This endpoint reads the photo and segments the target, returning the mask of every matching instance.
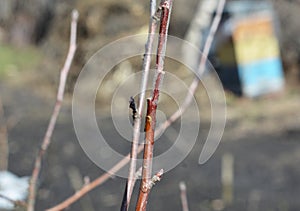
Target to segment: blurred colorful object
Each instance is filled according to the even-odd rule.
[[[216,44],[216,57],[219,62],[218,73],[225,87],[237,93],[250,97],[257,97],[262,95],[280,91],[284,86],[284,79],[280,54],[278,39],[276,35],[276,22],[272,6],[269,2],[232,1],[227,4],[225,18],[218,34]]]
[[[284,84],[280,56],[280,52],[278,42],[273,29],[271,13],[264,13],[266,14],[255,15],[248,17],[243,20],[236,21],[233,34],[234,47],[242,86],[243,94],[250,97],[255,97],[264,94],[281,90]]]

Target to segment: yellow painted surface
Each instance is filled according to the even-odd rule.
[[[255,17],[237,22],[236,27],[233,33],[234,46],[237,60],[238,63],[243,64],[263,59],[278,57],[279,55],[279,47],[278,42],[273,30],[272,19],[269,17]]]

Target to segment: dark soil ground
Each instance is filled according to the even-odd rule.
[[[228,95],[228,109],[227,124],[222,141],[213,157],[203,165],[198,165],[198,160],[205,136],[209,128],[209,121],[204,120],[200,129],[199,142],[184,161],[174,169],[166,173],[161,182],[155,186],[151,194],[149,204],[149,210],[181,210],[180,198],[178,185],[180,181],[185,181],[187,185],[190,210],[226,210],[237,211],[246,210],[253,211],[257,210],[296,211],[300,210],[300,203],[298,199],[300,192],[300,146],[299,141],[300,137],[299,88],[287,88],[284,94],[275,97],[256,100],[240,99]],[[68,98],[63,106],[53,138],[53,142],[45,159],[39,183],[37,210],[43,210],[56,204],[72,194],[81,186],[83,176],[88,176],[91,180],[104,173],[84,153],[78,142],[74,131],[71,114],[71,104]],[[8,135],[10,151],[9,160],[9,170],[20,176],[30,175],[35,155],[43,137],[54,102],[54,95],[42,95],[37,89],[2,81],[0,87],[0,91],[3,102],[6,117],[14,117],[15,125],[9,130]],[[70,210],[119,210],[125,183],[125,179],[115,177],[91,192],[85,197],[70,207]],[[233,204],[222,207],[219,199],[222,199],[221,170],[221,158],[226,152],[234,156],[234,199]],[[109,124],[100,130],[113,140],[117,138],[116,131]],[[99,119],[109,122],[107,118],[99,115]]]
[[[163,178],[152,190],[149,201],[149,211],[181,210],[180,193],[178,185],[180,181],[186,181],[189,206],[191,211],[300,211],[300,192],[300,98],[299,85],[289,85],[290,81],[299,81],[290,75],[285,91],[279,95],[253,100],[235,97],[227,92],[227,123],[221,143],[210,160],[203,165],[198,164],[199,155],[210,126],[209,118],[204,115],[197,143],[187,157],[175,168],[164,174]],[[4,107],[4,115],[14,123],[8,131],[9,149],[9,171],[21,176],[31,176],[35,156],[43,138],[55,101],[55,94],[58,78],[58,70],[63,62],[67,50],[69,14],[74,5],[57,1],[57,15],[53,19],[53,24],[45,41],[40,46],[41,55],[47,58],[33,72],[16,71],[10,76],[0,78],[0,94]],[[44,160],[39,185],[37,204],[37,211],[44,210],[55,205],[75,193],[81,186],[86,175],[92,180],[105,173],[91,161],[80,146],[74,130],[72,117],[71,96],[69,95],[65,101],[53,136],[52,143]],[[136,2],[130,4],[126,1],[76,1],[82,18],[79,24],[79,45],[71,75],[75,79],[82,66],[92,54],[102,46],[110,41],[126,35],[146,31],[148,19],[146,3]],[[68,210],[77,211],[119,211],[125,185],[125,178],[114,177],[71,206]],[[292,57],[293,63],[299,62],[289,52],[299,51],[298,32],[299,17],[298,4],[283,0],[274,1],[283,27],[283,44],[292,47],[282,53],[283,57]],[[195,10],[198,1],[176,1],[170,29],[173,35],[183,37]],[[234,156],[234,198],[232,204],[224,206],[222,202],[221,163],[223,155],[228,153]],[[107,123],[100,129],[111,140],[120,141],[120,137],[112,125],[109,116],[99,109],[98,120]],[[110,144],[123,153],[129,152],[129,146],[117,147],[117,142]],[[204,114],[210,106],[206,101],[201,109]],[[163,148],[170,147],[170,142],[160,144]],[[133,198],[134,204],[137,194],[136,187]],[[203,102],[200,94],[196,100]],[[161,111],[170,109],[162,106]],[[72,93],[72,85],[67,90]],[[12,57],[13,62],[16,56],[15,52]],[[190,124],[194,124],[192,118]]]

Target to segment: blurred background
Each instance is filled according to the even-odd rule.
[[[217,72],[226,91],[227,109],[227,123],[222,141],[213,157],[203,165],[198,165],[199,154],[210,127],[210,103],[203,86],[199,87],[195,96],[200,108],[201,120],[199,142],[185,160],[174,169],[164,175],[163,179],[152,191],[149,202],[149,210],[181,210],[179,182],[186,181],[188,199],[190,210],[229,210],[233,211],[250,210],[298,211],[300,207],[298,196],[300,192],[300,114],[299,110],[300,100],[299,86],[300,78],[300,0],[245,1],[227,1],[209,58]],[[68,80],[66,98],[53,136],[53,140],[45,159],[39,183],[37,210],[44,210],[62,201],[81,187],[85,176],[94,179],[103,173],[85,154],[78,143],[72,123],[71,112],[72,92],[78,75],[83,66],[94,53],[106,44],[124,36],[142,33],[147,33],[149,17],[149,1],[123,0],[88,0],[84,1],[68,0],[61,1],[45,0],[0,0],[0,162],[0,171],[9,171],[21,177],[31,175],[34,159],[46,129],[54,105],[59,77],[59,72],[64,62],[69,45],[70,13],[75,7],[80,13],[78,25],[78,47]],[[175,1],[170,26],[170,35],[185,39],[201,49],[216,9],[217,1],[197,0]],[[118,140],[110,145],[125,154],[130,151],[128,144],[118,149],[118,142],[123,140],[115,130],[109,114],[110,104],[114,88],[118,86],[126,75],[140,70],[142,62],[141,58],[133,58],[116,66],[106,78],[109,83],[103,85],[106,95],[98,95],[96,112],[100,122],[104,122],[105,126],[101,130],[110,140]],[[111,179],[71,206],[70,210],[119,210],[126,180],[117,177]],[[189,70],[176,62],[167,59],[166,70],[175,74],[188,85],[193,77]],[[179,106],[166,96],[161,99],[160,110],[169,115]],[[162,138],[171,139],[181,122],[177,122]],[[181,49],[187,60],[197,63],[199,55],[191,55]],[[161,147],[169,148],[171,141]]]

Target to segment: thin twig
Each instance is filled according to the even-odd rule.
[[[106,173],[102,175],[93,181],[84,186],[73,195],[64,201],[54,207],[48,209],[45,211],[59,211],[63,210],[67,208],[87,193],[92,190],[98,186],[102,184],[110,178],[117,172],[127,164],[130,160],[130,154],[127,155],[127,156],[120,161]]]
[[[146,188],[151,189],[152,189],[152,188],[156,183],[160,181],[163,174],[164,172],[162,168],[161,170],[156,173],[151,179],[147,185],[149,186]]]
[[[93,181],[88,185],[84,186],[83,188],[79,190],[73,195],[54,207],[47,210],[48,211],[59,211],[64,209],[68,207],[75,202],[84,195],[105,182],[114,174],[126,165],[130,160],[130,154],[128,154],[114,166],[106,173],[102,175]],[[212,40],[219,23],[224,6],[226,0],[220,0],[219,3],[217,13],[214,18],[213,23],[209,35],[210,39],[207,38],[205,43],[206,49],[210,49],[211,44],[209,45],[207,44],[209,40]],[[181,107],[181,108],[176,111],[171,117],[162,124],[158,128],[155,133],[157,136],[167,128],[175,121],[180,117],[180,115],[187,109],[182,107],[186,107],[190,104],[185,102],[187,101],[187,97]],[[199,83],[194,83],[194,82],[190,85],[189,90],[190,90],[188,95],[194,94],[197,87]],[[141,144],[137,149],[137,154],[141,153],[145,147]],[[201,65],[200,63],[199,67],[206,63],[207,56],[205,57],[203,52],[202,57],[205,58],[200,60],[205,62]],[[201,73],[204,71],[197,71]]]
[[[136,171],[136,162],[138,153],[137,151],[139,143],[140,133],[141,126],[142,112],[144,108],[145,98],[145,94],[147,86],[150,67],[151,61],[151,55],[154,39],[155,34],[157,27],[158,21],[155,17],[156,7],[156,0],[150,0],[150,10],[149,31],[147,41],[145,48],[145,53],[144,57],[142,70],[143,74],[141,84],[139,102],[138,114],[134,121],[133,136],[131,152],[131,157],[129,170],[129,174],[127,182],[127,204],[124,206],[127,206],[127,211],[129,206],[133,190],[135,183],[134,175]]]
[[[82,187],[83,186],[89,183],[89,178],[87,177],[83,177],[80,172],[78,168],[74,166],[71,166],[67,171],[69,179],[70,182],[72,186],[76,191]],[[81,208],[82,210],[95,211],[91,198],[90,199],[89,195],[84,196],[86,197],[81,198],[80,202]]]
[[[161,169],[158,173],[154,175],[149,183],[148,185],[147,183],[147,188],[150,189],[159,181],[160,181],[163,173],[163,169]],[[122,205],[120,211],[126,211],[128,207],[126,203],[127,203],[126,192],[127,194],[127,184],[126,182],[124,197],[123,195]],[[137,177],[136,175],[136,180],[140,175],[141,177],[142,172],[142,168],[140,168],[138,172],[137,171],[138,175]]]
[[[122,201],[120,211],[127,211],[128,207],[127,200],[127,195],[128,183],[126,183],[125,186],[125,191],[124,192]]]
[[[127,185],[128,185],[126,182],[125,189],[121,205],[121,207],[120,211],[127,211],[128,207],[127,200]],[[136,181],[140,176],[141,178],[142,172],[142,168],[140,167],[138,171],[135,174],[135,180],[133,181],[134,185]]]
[[[0,198],[4,199],[10,202],[16,207],[21,207],[26,208],[27,206],[26,202],[19,200],[14,200],[4,195],[0,194]]]
[[[138,200],[136,207],[136,211],[145,211],[151,188],[149,188],[149,184],[151,183],[152,167],[153,153],[155,133],[156,123],[156,113],[159,96],[161,86],[164,74],[164,63],[168,32],[171,11],[172,5],[172,0],[167,0],[162,3],[161,8],[162,8],[161,13],[159,36],[156,59],[156,65],[157,73],[156,71],[155,83],[153,89],[152,98],[147,100],[147,113],[145,127],[145,140],[143,161],[142,170],[142,178],[140,186],[140,190]]]
[[[76,49],[76,45],[77,23],[79,14],[77,10],[73,10],[72,13],[71,29],[70,38],[70,44],[68,54],[63,67],[60,74],[60,80],[58,90],[57,97],[54,109],[46,132],[40,149],[36,158],[35,163],[30,182],[29,190],[28,205],[27,211],[34,211],[35,202],[36,196],[37,182],[41,168],[43,158],[46,152],[51,141],[52,134],[55,127],[58,115],[59,115],[63,99],[66,82],[67,77]]]
[[[179,183],[180,195],[182,206],[182,211],[189,211],[188,204],[186,189],[186,185],[183,181]]]

